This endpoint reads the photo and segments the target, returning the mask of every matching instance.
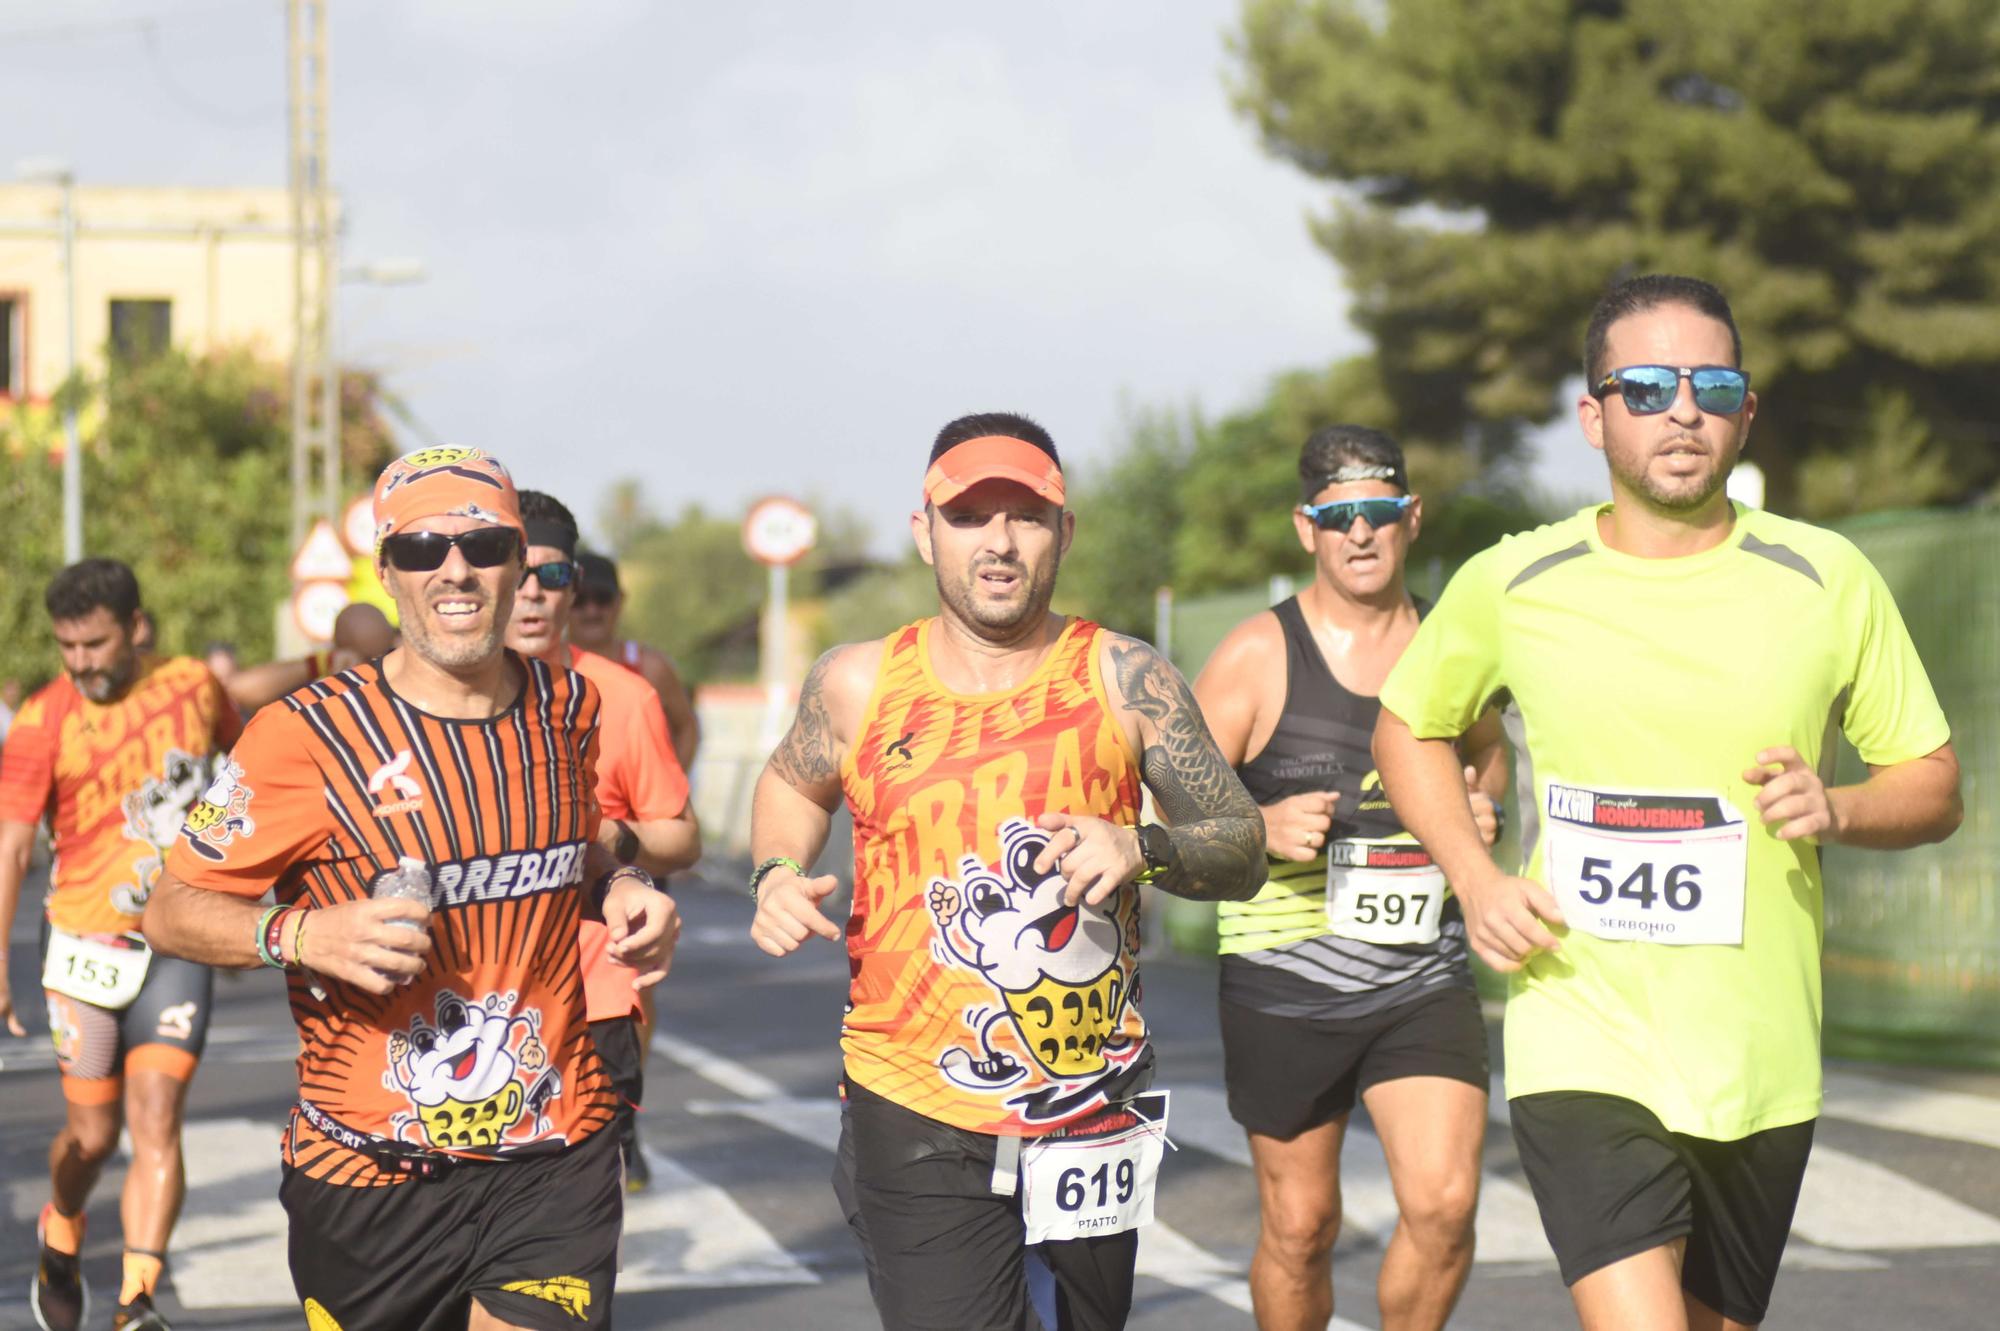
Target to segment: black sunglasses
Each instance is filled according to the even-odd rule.
[[[1676,367],[1661,365],[1637,365],[1612,369],[1593,390],[1593,395],[1602,401],[1615,387],[1620,393],[1628,411],[1635,415],[1657,414],[1670,408],[1678,395],[1680,381],[1685,378],[1691,383],[1695,405],[1702,411],[1720,415],[1734,414],[1743,407],[1749,384],[1749,374],[1736,368],[1722,366]]]
[[[1299,510],[1321,530],[1347,533],[1357,519],[1365,519],[1371,528],[1378,529],[1400,522],[1414,500],[1414,496],[1400,496],[1328,501],[1324,503],[1301,505]]]
[[[599,586],[594,586],[586,581],[579,586],[576,597],[576,605],[583,607],[609,607],[618,598],[616,590]]]
[[[470,566],[477,568],[492,568],[517,559],[521,551],[521,537],[515,529],[504,527],[486,527],[455,535],[426,531],[396,534],[383,538],[382,551],[390,567],[407,572],[428,572],[441,568],[453,546],[459,549]]]
[[[558,592],[573,586],[577,579],[577,567],[573,561],[552,561],[526,566],[522,582],[524,586],[529,578],[537,579],[545,591]]]

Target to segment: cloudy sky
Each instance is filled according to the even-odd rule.
[[[416,257],[428,270],[421,286],[343,290],[341,354],[381,370],[437,437],[490,447],[528,484],[565,496],[589,526],[612,479],[635,475],[662,510],[691,501],[729,510],[775,489],[849,506],[888,526],[914,501],[930,434],[964,410],[1020,408],[1044,420],[1073,459],[1105,455],[1129,406],[1196,402],[1213,414],[1252,402],[1271,373],[1356,350],[1338,275],[1305,234],[1325,191],[1264,154],[1227,102],[1224,38],[1235,0],[973,6],[893,1],[342,0],[332,7],[332,176],[347,209],[346,261]],[[61,155],[88,184],[282,185],[285,178],[284,10],[279,0],[0,0],[0,112],[15,156]],[[1541,479],[1572,490],[1596,474],[1573,435],[1558,434]]]

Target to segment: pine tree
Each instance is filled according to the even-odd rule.
[[[1247,0],[1234,44],[1237,103],[1274,153],[1339,189],[1315,236],[1344,272],[1405,435],[1506,449],[1518,427],[1569,411],[1586,312],[1609,281],[1641,271],[1678,271],[1710,278],[1731,296],[1761,406],[1751,448],[1769,476],[1772,508],[1826,512],[1979,496],[2000,476],[2000,4],[1968,0]],[[1902,484],[1863,484],[1891,472]]]

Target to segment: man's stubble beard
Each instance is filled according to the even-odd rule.
[[[1739,432],[1727,452],[1726,461],[1719,460],[1705,481],[1694,490],[1668,489],[1650,475],[1650,457],[1635,475],[1612,462],[1612,469],[1623,484],[1660,512],[1677,515],[1696,512],[1710,504],[1717,494],[1724,492],[1729,478],[1743,454],[1743,435]]]
[[[964,581],[949,584],[940,569],[936,579],[940,600],[963,622],[983,632],[981,636],[1003,643],[1023,637],[1046,617],[1053,599],[1061,558],[1059,551],[1054,554],[1045,575],[1028,581],[1028,594],[1020,609],[1001,617],[994,614],[1002,608],[995,606],[981,607],[973,590],[978,576],[976,569],[968,569]]]

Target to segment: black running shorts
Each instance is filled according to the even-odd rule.
[[[340,1187],[286,1168],[279,1195],[290,1218],[289,1257],[294,1283],[313,1331],[464,1331],[473,1297],[505,1322],[541,1331],[610,1327],[623,1201],[616,1133],[603,1129],[559,1154],[459,1165],[431,1178],[378,1187]]]
[[[918,1114],[849,1082],[834,1177],[836,1195],[861,1244],[873,1296],[885,1331],[1030,1331],[1043,1325],[1031,1307],[1028,1281],[1052,1276],[1056,1321],[1046,1331],[1112,1331],[1124,1327],[1131,1306],[1138,1231],[1026,1246],[1019,1196],[997,1196],[991,1188],[998,1138],[956,1128]]]
[[[1230,1113],[1249,1132],[1287,1141],[1350,1113],[1361,1093],[1380,1083],[1413,1076],[1440,1076],[1487,1088],[1489,1077],[1487,1040],[1476,991],[1454,984],[1434,986],[1410,1001],[1357,1018],[1333,1020],[1274,1016],[1224,1000],[1220,1003],[1225,1082]]]
[[[1651,1111],[1632,1100],[1596,1093],[1555,1091],[1510,1100],[1512,1126],[1522,1165],[1567,1285],[1606,1266],[1685,1236],[1683,1289],[1729,1319],[1754,1326],[1766,1315],[1809,1156],[1815,1125],[1812,1121],[1765,1130],[1735,1141],[1718,1141],[1669,1132]]]

